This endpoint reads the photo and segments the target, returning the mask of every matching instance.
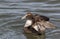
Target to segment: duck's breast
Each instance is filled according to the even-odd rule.
[[[32,20],[27,20],[24,27],[30,27],[28,26],[32,25]]]

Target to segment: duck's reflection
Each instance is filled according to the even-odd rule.
[[[45,39],[45,34],[40,35],[30,34],[24,33],[24,35],[25,35],[27,39]]]

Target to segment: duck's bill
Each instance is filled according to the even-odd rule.
[[[21,20],[25,19],[27,15],[26,15],[22,17]]]

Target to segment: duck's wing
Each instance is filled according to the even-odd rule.
[[[39,23],[44,26],[46,28],[50,28],[55,29],[56,28],[55,25],[48,21],[44,21]]]
[[[42,17],[42,20],[49,21],[49,18],[45,16],[41,15],[40,16],[40,20]]]
[[[39,32],[45,31],[46,28],[42,25],[38,23],[36,23],[33,25],[31,26],[37,31],[41,31]]]
[[[38,24],[38,30],[41,32],[45,31],[46,28],[42,25],[40,24]]]

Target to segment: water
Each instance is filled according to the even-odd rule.
[[[60,0],[0,0],[0,39],[60,39]],[[37,14],[35,13],[47,16],[50,18],[50,22],[51,22],[56,25],[57,28],[53,30],[47,30],[45,35],[38,36],[38,35],[27,34],[23,33],[23,27],[25,22],[23,21],[25,20],[21,21],[21,17],[28,11],[30,11],[34,14]]]

